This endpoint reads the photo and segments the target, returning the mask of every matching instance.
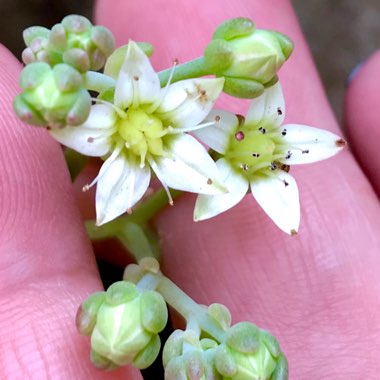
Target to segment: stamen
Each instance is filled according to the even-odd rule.
[[[98,182],[101,177],[105,174],[109,167],[115,160],[119,155],[123,147],[123,144],[118,144],[110,156],[104,163],[101,168],[98,175],[94,178],[92,182],[83,186],[82,191],[85,192],[87,191]]]
[[[121,118],[126,118],[127,116],[126,112],[125,112],[121,109],[112,103],[109,102],[102,99],[92,97],[91,100],[97,103],[100,103],[108,106],[114,110]]]
[[[167,128],[170,128],[169,133],[172,134],[176,134],[186,132],[190,132],[201,129],[205,127],[214,125],[218,122],[216,121],[211,121],[213,122],[208,122],[200,124],[199,124],[195,126],[184,128],[174,128],[170,126]]]
[[[164,88],[162,96],[159,97],[152,105],[152,106],[147,108],[146,112],[152,114],[150,113],[154,113],[157,110],[164,100],[166,96],[173,77],[175,70],[175,69],[178,64],[178,59],[174,59],[172,68],[171,69],[167,83]]]
[[[168,197],[169,203],[172,206],[174,204],[169,188],[164,180],[163,181],[163,176],[162,176],[157,164],[156,163],[151,157],[147,157],[147,159],[152,169],[161,183]]]

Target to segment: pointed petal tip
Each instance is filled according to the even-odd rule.
[[[339,139],[335,141],[335,144],[337,147],[342,149],[347,146],[347,144],[346,140],[342,139],[344,138],[339,138]]]

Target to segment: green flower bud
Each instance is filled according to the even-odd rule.
[[[22,54],[22,58],[25,64],[40,61],[48,63],[53,66],[59,63],[65,63],[75,68],[81,72],[85,72],[89,70],[98,70],[103,67],[108,56],[113,52],[115,45],[113,35],[107,28],[100,26],[93,26],[89,20],[82,16],[75,15],[71,15],[64,18],[61,23],[54,25],[51,30],[36,26],[28,28],[24,31],[24,40],[27,47]]]
[[[189,330],[187,331],[175,330],[168,339],[165,344],[163,352],[163,362],[165,370],[165,380],[222,380],[221,375],[216,371],[214,363],[215,350],[218,345],[216,341],[207,338],[199,340],[196,334]]]
[[[215,365],[218,372],[222,375],[222,379],[229,380],[284,380],[288,379],[288,368],[286,359],[279,347],[278,343],[274,337],[267,332],[258,328],[254,324],[247,322],[242,322],[233,326],[226,332],[226,341],[216,349],[215,358]]]
[[[47,63],[41,62],[35,62],[26,66],[21,73],[20,78],[20,86],[24,91],[14,99],[14,107],[16,114],[24,121],[30,124],[41,126],[49,126],[53,128],[62,127],[66,125],[78,125],[83,123],[87,118],[89,114],[91,105],[91,99],[87,90],[83,88],[83,83],[82,76],[73,68],[65,64],[59,64],[51,68]]]
[[[126,281],[119,281],[110,286],[107,291],[92,296],[83,303],[78,313],[77,326],[82,334],[91,335],[91,358],[95,366],[105,369],[110,369],[129,364],[141,369],[145,368],[152,364],[159,352],[160,346],[160,339],[158,335],[166,325],[168,316],[166,304],[163,298],[158,292],[152,291],[139,292],[134,284]]]
[[[252,21],[245,18],[235,18],[224,22],[216,29],[212,40],[207,46],[204,53],[204,58],[209,70],[217,76],[223,76],[225,79],[224,91],[234,96],[245,98],[251,98],[259,96],[264,90],[277,82],[277,73],[283,64],[289,57],[293,49],[293,43],[289,38],[282,34],[274,31],[266,30],[256,30]]]

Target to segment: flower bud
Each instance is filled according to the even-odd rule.
[[[62,127],[66,125],[78,125],[83,123],[87,118],[89,114],[91,105],[91,99],[89,93],[83,86],[82,76],[74,69],[68,65],[64,64],[59,64],[51,68],[47,63],[41,62],[35,62],[26,66],[21,73],[20,78],[20,86],[24,90],[21,94],[17,96],[14,102],[14,108],[17,115],[23,120],[30,124],[41,126],[49,126],[53,128]]]
[[[242,322],[233,326],[226,332],[226,341],[216,349],[215,358],[215,364],[217,371],[221,374],[223,379],[254,380],[284,380],[288,379],[288,368],[286,359],[279,347],[278,343],[274,337],[267,332],[258,328],[254,324],[247,322]]]
[[[210,71],[216,75],[225,77],[224,91],[231,95],[244,98],[251,98],[259,96],[264,90],[277,82],[277,73],[283,64],[289,57],[293,49],[293,43],[289,38],[282,34],[274,31],[266,30],[256,30],[252,21],[245,18],[235,18],[224,22],[216,29],[212,40],[205,49],[204,56],[205,61]]]
[[[59,63],[65,63],[75,68],[81,72],[85,72],[89,70],[98,70],[103,67],[108,56],[113,52],[115,45],[112,33],[106,28],[102,26],[93,26],[87,18],[77,15],[71,15],[64,18],[61,23],[54,25],[51,30],[36,26],[28,28],[24,31],[24,40],[27,47],[22,54],[22,58],[25,64],[37,61],[42,61],[48,63],[53,66]]]
[[[189,330],[185,331],[175,330],[168,339],[165,344],[163,352],[163,362],[165,370],[165,380],[221,380],[221,375],[215,370],[214,361],[215,350],[218,344],[216,341],[207,338],[199,340],[196,334]]]
[[[159,352],[160,346],[160,340],[158,334],[166,325],[168,316],[166,304],[162,296],[154,291],[139,292],[134,284],[126,281],[115,282],[106,292],[99,293],[104,295],[102,301],[100,295],[92,296],[82,304],[77,316],[77,325],[81,333],[91,336],[91,358],[95,366],[105,369],[112,369],[124,365],[131,364],[140,369],[145,368],[152,364]]]

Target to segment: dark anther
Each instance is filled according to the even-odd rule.
[[[282,134],[284,137],[287,133],[287,131],[285,128],[282,132]]]
[[[286,180],[283,180],[283,182],[286,188],[289,184]]]
[[[247,171],[249,168],[247,164],[241,164],[240,167],[245,171]]]
[[[282,115],[283,112],[282,111],[280,107],[277,108],[277,113],[279,116]]]
[[[270,167],[271,170],[276,170],[277,168],[277,164],[275,162],[271,162]]]
[[[201,90],[200,93],[200,95],[205,96],[206,94],[206,90]]]
[[[260,157],[260,154],[258,153],[252,153],[253,158],[254,157],[258,157],[256,158]]]
[[[292,155],[292,152],[290,151],[288,151],[286,156],[285,159],[290,159]]]
[[[94,142],[94,138],[92,137],[88,137],[87,142],[89,143],[93,143]]]
[[[212,179],[208,178],[207,180],[207,184],[210,185],[213,183]]]
[[[306,150],[302,150],[302,154],[308,154],[309,153],[309,149],[304,149]]]
[[[266,133],[266,129],[262,127],[261,126],[258,130],[262,133],[265,134]]]
[[[136,81],[140,80],[139,79],[139,76],[135,75],[134,77],[133,75],[133,79]]]
[[[220,115],[216,115],[215,117],[215,121],[218,122],[219,122],[221,118]]]

